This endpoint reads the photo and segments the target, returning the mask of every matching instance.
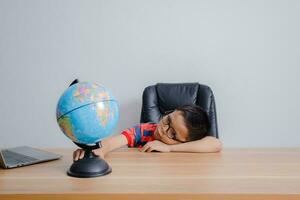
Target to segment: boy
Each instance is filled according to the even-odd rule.
[[[105,155],[109,152],[117,148],[127,145],[130,147],[139,147],[141,152],[149,152],[153,151],[166,152],[216,152],[221,151],[222,145],[220,141],[216,138],[211,136],[207,136],[210,125],[207,114],[201,107],[193,105],[186,105],[178,108],[174,111],[166,115],[160,120],[158,124],[150,123],[140,124],[129,129],[124,130],[120,135],[112,136],[101,141],[103,147],[92,151],[97,155],[104,159]],[[78,148],[73,154],[73,158],[75,161],[84,157],[84,150]]]

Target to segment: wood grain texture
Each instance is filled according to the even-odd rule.
[[[108,154],[106,160],[112,168],[112,173],[106,176],[94,178],[82,179],[67,176],[66,172],[72,163],[72,153],[74,149],[45,149],[56,153],[63,154],[63,159],[14,169],[0,170],[0,199],[70,199],[74,200],[79,199],[153,199],[157,198],[166,199],[210,199],[300,199],[300,149],[225,149],[219,153],[143,153],[134,148],[122,148]]]

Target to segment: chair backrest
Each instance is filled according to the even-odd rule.
[[[214,97],[212,90],[207,86],[202,84],[196,83],[157,83],[156,85],[152,85],[145,88],[143,94],[143,98],[141,116],[140,122],[143,123],[151,122],[158,123],[163,116],[166,111],[175,110],[177,107],[185,105],[197,105],[204,109],[207,113],[211,124],[209,135],[218,138],[217,117],[216,113],[216,109]]]

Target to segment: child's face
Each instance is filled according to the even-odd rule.
[[[157,128],[154,133],[154,138],[163,142],[167,144],[177,144],[182,143],[187,141],[188,133],[188,131],[185,125],[183,116],[182,115],[180,111],[175,110],[175,111],[163,117],[159,122]]]

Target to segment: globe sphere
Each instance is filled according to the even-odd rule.
[[[61,96],[58,102],[56,112],[56,116],[59,127],[66,136],[74,142],[87,145],[96,143],[111,135],[119,120],[119,110],[118,103],[109,90],[102,86],[95,83],[85,82],[79,82],[69,87]]]

